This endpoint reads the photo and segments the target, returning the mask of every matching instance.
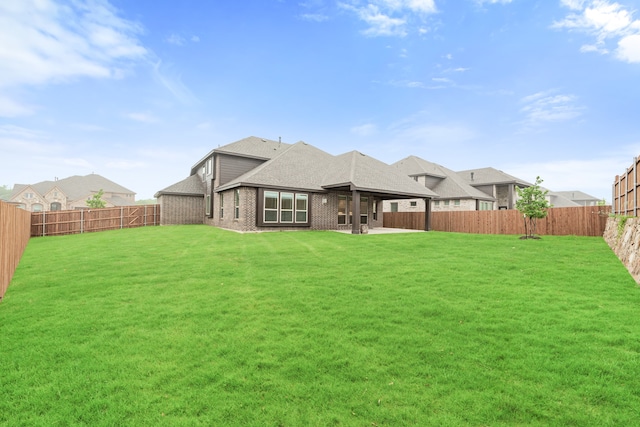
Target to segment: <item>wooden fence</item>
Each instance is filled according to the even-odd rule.
[[[524,234],[524,226],[522,214],[517,210],[490,210],[488,211],[458,211],[432,212],[431,229],[435,231],[457,232],[481,234]],[[611,211],[611,206],[588,206],[584,207],[550,208],[547,217],[538,220],[536,234],[543,235],[562,235],[603,236],[606,225],[607,219]],[[384,227],[424,230],[424,212],[397,212],[393,213],[385,212],[383,219]]]
[[[29,240],[30,234],[30,222],[31,218],[30,213],[11,204],[0,201],[0,299],[3,298]]]
[[[637,217],[640,212],[640,157],[635,157],[632,165],[627,169],[623,175],[615,177],[613,188],[613,214],[633,216]]]
[[[160,225],[160,205],[137,205],[110,208],[72,210],[62,211],[37,212],[31,213],[31,237],[73,234],[127,228]]]

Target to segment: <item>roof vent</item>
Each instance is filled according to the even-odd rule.
[[[472,172],[470,173],[471,181],[474,181],[474,172]]]

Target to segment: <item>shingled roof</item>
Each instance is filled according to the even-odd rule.
[[[434,177],[439,179],[437,183],[430,187],[441,199],[466,199],[493,200],[493,198],[470,185],[457,173],[449,169],[435,163],[428,161],[416,156],[410,156],[393,164],[398,170],[410,176],[425,176]]]
[[[218,188],[218,192],[240,186],[283,188],[293,188],[312,191],[325,191],[329,189],[354,190],[365,191],[402,197],[435,197],[435,193],[427,188],[418,184],[407,176],[388,165],[364,154],[354,151],[338,156],[334,156],[302,141],[295,144],[277,147],[274,157],[243,175]],[[230,146],[226,146],[214,151],[232,154]]]
[[[530,183],[491,167],[487,167],[485,168],[466,170],[457,172],[466,182],[473,186],[496,184],[515,184],[527,187],[534,185]]]
[[[204,185],[200,176],[196,174],[197,175],[192,175],[185,179],[169,186],[164,189],[159,191],[154,194],[154,197],[157,198],[161,195],[171,195],[194,196],[199,196],[204,197],[204,192],[205,190]]]
[[[98,174],[90,174],[85,176],[79,176],[77,175],[66,178],[53,181],[44,181],[30,185],[38,194],[43,196],[56,187],[62,192],[71,200],[79,200],[97,192],[102,189],[105,193],[134,194],[134,192]],[[16,184],[13,189],[12,196],[18,194],[29,185],[21,184]],[[120,205],[128,205],[133,203],[132,200],[120,199],[113,201]]]

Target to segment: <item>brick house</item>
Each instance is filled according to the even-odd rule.
[[[254,137],[249,137],[213,150],[193,165],[189,177],[154,194],[161,207],[161,225],[202,223],[243,232],[305,229],[316,230],[350,230],[355,235],[366,228],[382,227],[382,201],[390,199],[415,199],[428,200],[438,195],[393,167],[356,151],[334,156],[304,142],[290,144]],[[425,230],[429,228],[430,210],[426,208]]]
[[[103,192],[102,198],[106,203],[106,207],[135,205],[135,193],[124,187],[97,174],[90,174],[85,176],[73,176],[52,181],[44,181],[34,184],[15,184],[9,200],[17,206],[32,212],[67,210],[87,208],[86,201],[102,190]]]
[[[491,210],[496,208],[496,198],[483,192],[471,185],[458,173],[438,164],[428,161],[416,156],[410,156],[391,165],[421,185],[438,194],[430,200],[432,211],[479,210]],[[424,200],[418,199],[384,201],[384,212],[420,212],[425,209]]]

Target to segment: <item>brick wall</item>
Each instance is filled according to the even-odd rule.
[[[161,210],[161,218],[160,225],[195,224],[202,224],[204,215],[204,196],[165,195],[160,196],[158,200]]]

